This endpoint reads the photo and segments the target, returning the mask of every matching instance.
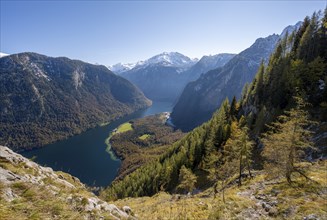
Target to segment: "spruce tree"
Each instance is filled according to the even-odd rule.
[[[264,73],[265,69],[263,60],[262,60],[258,71],[256,77],[256,83],[257,81],[255,91],[258,97],[259,101],[263,98],[264,88]]]
[[[235,96],[234,95],[230,108],[230,113],[231,117],[236,118],[238,113],[239,107]]]

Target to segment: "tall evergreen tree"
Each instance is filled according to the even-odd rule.
[[[319,56],[326,59],[324,60],[327,61],[327,43],[327,6],[324,12],[324,16],[321,22],[321,25],[319,33],[320,37],[319,36],[320,45],[319,43],[320,49],[320,51]]]
[[[317,40],[318,35],[316,33],[318,32],[319,24],[318,26],[319,18],[319,13],[314,12],[312,16],[306,29],[301,38],[299,46],[298,55],[299,58],[304,60],[308,62],[312,61],[315,56],[316,56],[318,51],[318,47],[317,42],[318,44],[318,38]]]
[[[235,96],[234,95],[230,108],[230,113],[231,117],[236,118],[238,113],[239,107]]]
[[[263,98],[264,86],[264,71],[265,73],[264,61],[262,60],[256,76],[256,83],[255,87],[256,85],[255,91],[257,95],[259,100],[261,100]]]

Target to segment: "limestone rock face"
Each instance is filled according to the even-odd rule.
[[[7,147],[0,146],[0,208],[4,208],[5,212],[0,212],[0,219],[27,219],[34,213],[44,219],[62,219],[72,217],[79,219],[136,219],[128,211],[124,211],[113,204],[110,204],[96,197],[93,193],[89,192],[83,184],[77,178],[62,172],[56,172],[48,167],[43,167],[32,161],[14,152]],[[18,209],[23,206],[25,209]]]

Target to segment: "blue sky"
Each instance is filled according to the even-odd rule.
[[[274,33],[278,34],[288,25],[304,19],[306,15],[310,15],[316,10],[324,10],[327,1],[208,1],[53,1],[1,1],[0,51],[11,54],[28,51],[36,52],[50,56],[64,56],[89,62],[110,65],[120,62],[127,63],[145,59],[162,52],[178,51],[192,58],[199,58],[203,55],[215,54],[224,52],[237,53],[247,48],[259,37],[264,37]]]

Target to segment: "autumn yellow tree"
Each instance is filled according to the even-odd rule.
[[[183,165],[180,170],[179,179],[180,184],[178,186],[179,189],[186,190],[187,192],[191,192],[195,189],[195,185],[197,181],[197,179],[196,177],[190,169],[188,169]]]
[[[312,134],[307,128],[313,122],[309,120],[308,112],[305,109],[306,104],[301,97],[295,97],[296,107],[286,112],[286,114],[278,117],[278,120],[270,126],[270,131],[265,134],[263,139],[264,149],[262,153],[265,160],[264,167],[270,177],[274,178],[275,177],[283,176],[287,179],[288,183],[292,183],[292,173],[298,173],[308,179],[303,170],[296,166],[296,163],[300,161],[305,149],[310,148],[314,148],[312,142],[310,141]]]
[[[245,169],[248,171],[250,177],[252,176],[251,171],[251,164],[252,160],[251,160],[254,143],[250,138],[248,132],[249,129],[244,125],[243,127],[242,125],[245,120],[243,117],[240,120],[240,122],[238,126],[235,121],[233,125],[232,123],[232,134],[231,136],[226,143],[225,147],[225,151],[226,155],[230,158],[228,162],[226,162],[231,164],[229,166],[236,163],[238,167],[239,179],[239,185],[243,184],[242,183],[242,174]]]
[[[243,171],[246,170],[249,172],[249,176],[251,176],[251,162],[252,151],[254,143],[249,137],[248,133],[248,129],[245,125],[245,119],[242,117],[239,122],[233,121],[231,125],[231,135],[224,146],[222,151],[211,155],[210,162],[210,168],[208,169],[209,175],[209,179],[215,181],[214,187],[214,198],[216,195],[217,191],[218,182],[221,182],[221,188],[223,200],[225,202],[224,194],[224,190],[228,184],[228,180],[233,176],[238,173],[239,177],[239,185],[241,185],[242,181],[241,182]]]

